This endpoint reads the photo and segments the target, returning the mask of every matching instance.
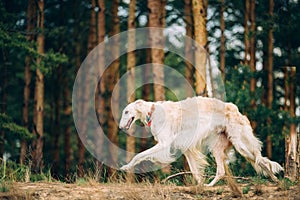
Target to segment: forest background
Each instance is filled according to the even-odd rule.
[[[167,41],[176,47],[179,38],[188,35],[208,50],[214,66],[219,68],[225,85],[226,101],[235,103],[243,114],[247,115],[251,121],[255,134],[263,143],[263,154],[285,166],[285,176],[294,181],[299,180],[300,164],[300,138],[299,134],[300,96],[299,72],[298,67],[300,63],[300,40],[298,34],[300,23],[300,6],[298,0],[274,0],[264,1],[246,0],[242,1],[236,0],[229,1],[221,0],[150,0],[146,1],[122,0],[103,1],[53,0],[46,1],[40,0],[19,1],[15,0],[0,0],[0,47],[1,51],[0,62],[0,107],[0,155],[1,181],[9,178],[8,174],[19,174],[16,179],[24,182],[27,172],[30,180],[42,180],[48,173],[52,178],[73,182],[79,177],[85,177],[88,173],[96,174],[99,181],[115,180],[125,175],[97,161],[85,148],[77,134],[72,117],[71,95],[76,73],[84,59],[92,49],[107,38],[126,30],[144,27],[165,27],[169,33],[161,42]],[[153,138],[141,139],[128,137],[118,129],[111,113],[111,94],[117,80],[127,71],[138,65],[152,62],[166,64],[184,75],[194,88],[197,95],[206,95],[206,81],[196,74],[188,62],[171,52],[158,50],[141,49],[119,57],[107,70],[104,81],[99,86],[95,98],[101,97],[96,107],[100,122],[111,141],[129,151],[141,152],[154,144]],[[142,86],[130,100],[138,99],[153,100],[176,100],[171,93],[158,85],[149,84]],[[179,171],[188,170],[183,158],[170,166],[160,171],[132,176],[128,179],[139,181],[143,179],[156,180]],[[232,172],[238,176],[254,176],[254,170],[240,156],[232,165]],[[155,73],[162,81],[167,79],[167,75],[159,71],[145,71],[143,79]],[[107,156],[115,157],[116,153],[111,150]],[[206,173],[215,170],[213,163]],[[107,48],[120,48],[116,46]]]

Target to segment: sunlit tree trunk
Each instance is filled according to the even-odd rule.
[[[43,150],[44,128],[44,119],[43,115],[44,111],[44,76],[39,67],[36,70],[36,75],[35,90],[34,99],[35,103],[34,108],[34,118],[33,116],[34,127],[33,134],[35,134],[37,138],[33,141],[32,162],[32,170],[36,173],[41,172],[43,165]],[[37,4],[38,6],[38,11],[37,26],[39,30],[37,38],[37,50],[39,54],[44,55],[44,43],[45,39],[43,31],[44,29],[44,0],[38,0]],[[38,57],[36,63],[38,66],[41,65],[41,57]]]
[[[162,67],[157,65],[158,64],[162,64],[164,63],[164,59],[163,42],[164,41],[163,34],[161,31],[157,30],[155,31],[150,31],[149,35],[150,41],[150,45],[153,46],[155,45],[160,47],[160,49],[156,48],[152,48],[151,51],[151,59],[153,64],[153,68],[154,88],[154,98],[156,101],[165,99],[164,78],[164,72]],[[149,27],[162,28],[163,23],[162,25],[163,20],[161,19],[162,15],[161,16],[161,11],[165,9],[162,5],[161,0],[149,0],[148,2],[149,14]]]
[[[221,32],[220,45],[220,69],[222,77],[222,80],[225,81],[225,50],[225,22],[224,18],[225,6],[225,0],[221,0],[220,17],[220,28]]]
[[[245,4],[244,17],[244,42],[245,50],[244,48],[245,53],[244,58],[244,62],[247,66],[249,64],[250,54],[250,50],[249,45],[250,41],[249,26],[250,7],[250,0],[245,0]]]
[[[250,20],[251,24],[250,29],[250,69],[253,74],[256,70],[256,60],[255,56],[256,50],[256,29],[255,4],[255,0],[251,0],[250,11]],[[255,92],[256,86],[256,82],[255,78],[251,78],[250,85],[250,90],[253,94]],[[255,103],[254,101],[251,103],[253,107],[254,105],[255,107]]]
[[[273,26],[271,23],[268,28],[268,50],[267,69],[268,78],[267,91],[267,107],[270,109],[272,109],[273,99]],[[272,156],[272,138],[271,134],[268,134],[267,136],[266,143],[267,141],[266,147],[267,151],[267,155],[270,159]],[[273,21],[273,14],[274,4],[273,0],[269,0],[269,15],[272,21]],[[272,123],[271,118],[268,118],[267,120],[268,126],[271,126]]]
[[[250,70],[253,74],[256,70],[256,61],[255,57],[256,47],[256,42],[255,37],[256,33],[255,14],[255,0],[245,0],[244,22],[244,39],[245,51],[244,64],[248,65],[250,68]],[[254,110],[256,109],[255,100],[253,95],[254,95],[256,87],[256,81],[254,77],[251,77],[250,82],[250,91],[252,95],[252,97],[250,103],[251,108]],[[251,125],[254,130],[254,132],[257,125],[257,124],[254,120],[250,120]],[[250,31],[249,28],[249,23],[250,25]]]
[[[207,37],[206,23],[207,9],[206,4],[208,3],[204,0],[192,0],[193,19],[194,21],[194,38],[197,43],[202,47],[205,48],[207,47]],[[196,71],[195,74],[195,81],[196,95],[200,95],[207,96],[206,81],[206,68],[207,54],[202,50],[204,49],[196,49],[195,58]]]
[[[118,137],[117,135],[118,131],[118,127],[115,121],[119,120],[118,118],[114,119],[119,115],[119,94],[118,87],[114,88],[119,79],[119,70],[120,62],[119,57],[120,51],[119,47],[120,39],[117,35],[120,31],[120,20],[118,14],[119,0],[112,0],[112,29],[110,36],[114,36],[114,45],[110,47],[111,49],[114,62],[110,66],[108,69],[108,74],[107,78],[109,98],[108,99],[108,137],[111,142],[116,145],[118,144]],[[110,144],[109,149],[111,160],[116,164],[118,157],[118,152]],[[112,180],[116,178],[116,170],[112,168],[109,169],[109,174]],[[112,106],[114,106],[114,115],[112,112]],[[111,95],[114,89],[114,96]]]
[[[27,128],[29,128],[29,109],[30,95],[30,91],[31,75],[30,66],[32,62],[32,58],[30,56],[26,56],[25,59],[24,81],[24,89],[23,98],[24,96],[23,105],[23,113],[22,111],[23,119],[23,126]],[[33,32],[35,28],[36,22],[36,5],[34,0],[30,0],[28,1],[27,10],[27,30],[26,28],[27,36],[27,41],[29,42],[33,42],[35,38],[34,39],[35,35]],[[20,158],[20,164],[24,164],[26,155],[27,147],[27,142],[24,140],[21,141]]]
[[[129,103],[133,102],[135,99],[135,71],[136,59],[134,50],[136,46],[135,44],[136,42],[135,33],[134,28],[135,30],[135,18],[136,0],[130,0],[129,8],[128,27],[128,51],[129,51],[127,55],[127,75],[128,73],[127,82],[127,99]],[[134,129],[130,129],[129,131],[129,135],[127,137],[126,144],[126,148],[127,152],[135,152],[135,137],[130,135],[133,135]],[[128,182],[134,182],[134,174],[132,173],[128,173],[126,178]],[[129,162],[132,158],[128,153],[126,156],[126,161]]]
[[[191,62],[194,58],[193,49],[191,48],[192,44],[192,40],[186,40],[185,43],[185,55],[186,59],[185,63],[186,67],[185,72],[185,77],[189,83],[189,84],[193,89],[194,87],[194,76],[193,78],[194,72],[194,68],[192,64],[186,60],[191,60]],[[184,16],[185,22],[186,36],[190,38],[193,38],[193,26],[192,7],[192,1],[190,0],[185,0],[184,3]],[[186,90],[186,96],[188,97],[192,97],[193,95],[193,91],[188,88]]]
[[[297,129],[296,131],[297,126],[295,122],[290,123],[290,132],[288,136],[286,138],[286,159],[285,172],[285,176],[289,178],[293,181],[299,180],[300,159],[299,144],[299,139],[297,136]],[[296,86],[295,88],[296,78],[296,67],[291,67],[290,70],[289,91],[289,99],[290,105],[289,109],[290,115],[291,116],[294,121],[296,116],[295,109],[296,109],[295,94]]]

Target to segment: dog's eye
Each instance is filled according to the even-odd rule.
[[[128,110],[127,112],[126,110],[124,114],[128,114]]]

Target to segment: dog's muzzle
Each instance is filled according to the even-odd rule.
[[[134,117],[131,117],[128,121],[126,125],[122,127],[120,125],[119,128],[123,130],[128,130],[131,126],[132,122],[134,121]]]

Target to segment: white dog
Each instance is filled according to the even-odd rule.
[[[203,169],[207,163],[205,159],[205,155],[209,150],[215,158],[217,166],[217,170],[215,178],[207,186],[212,186],[219,180],[225,176],[225,166],[228,153],[233,147],[252,164],[256,171],[270,177],[274,181],[278,180],[274,174],[284,170],[278,163],[271,161],[267,157],[262,157],[261,153],[262,143],[254,136],[248,119],[238,111],[238,107],[231,103],[225,103],[217,99],[201,97],[194,97],[182,101],[174,102],[169,101],[153,102],[147,102],[142,100],[138,100],[128,105],[123,111],[119,126],[122,130],[128,130],[136,120],[141,120],[141,122],[150,127],[151,132],[157,142],[155,146],[136,155],[128,164],[123,166],[120,170],[127,170],[131,169],[140,162],[147,160],[158,163],[170,163],[176,161],[175,151],[181,151],[186,158],[192,173],[198,184],[202,184]]]

